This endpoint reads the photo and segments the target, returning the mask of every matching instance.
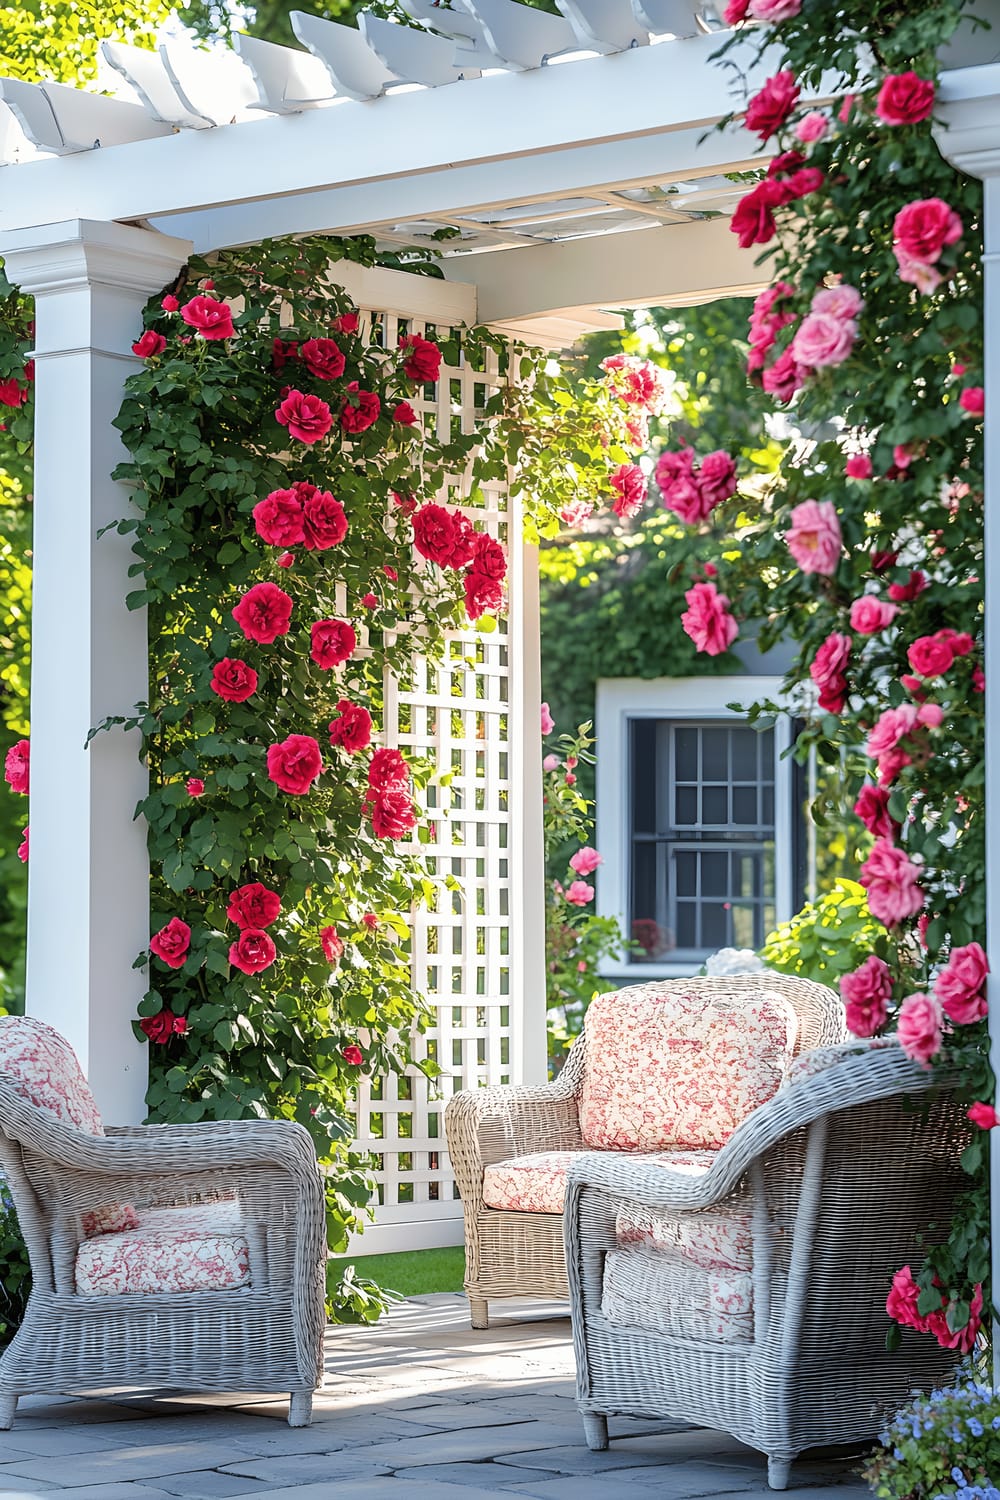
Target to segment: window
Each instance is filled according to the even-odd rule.
[[[600,911],[613,916],[638,947],[610,972],[684,973],[696,971],[709,954],[727,946],[757,948],[775,924],[791,915],[795,865],[793,763],[781,754],[790,742],[791,726],[783,717],[771,726],[757,730],[727,704],[776,696],[779,684],[775,679],[713,679],[611,680],[598,684],[598,847],[605,859],[598,878]]]

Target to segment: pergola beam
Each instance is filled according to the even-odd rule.
[[[509,162],[518,181],[532,157],[590,146],[612,146],[619,165],[603,174],[611,181],[630,174],[628,159],[634,144],[652,136],[685,134],[683,160],[664,163],[682,170],[691,161],[692,132],[700,134],[736,108],[727,73],[707,65],[718,39],[697,37],[555,67],[468,80],[447,86],[197,131],[3,169],[0,231],[71,217],[133,221],[340,188],[385,183],[380,212],[358,215],[370,222],[398,214],[391,206],[404,183],[457,169]],[[752,86],[766,77],[774,55],[754,61],[749,48],[743,58]],[[466,202],[496,193],[466,194]],[[747,145],[739,154],[744,160],[753,154]]]
[[[546,314],[562,315],[583,309],[649,305],[682,307],[727,295],[753,295],[768,282],[749,252],[740,249],[724,218],[608,236],[601,236],[452,259],[444,263],[445,275],[478,286],[478,314],[482,323],[503,323]]]

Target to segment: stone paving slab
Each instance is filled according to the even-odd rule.
[[[314,1402],[314,1423],[307,1429],[289,1429],[284,1394],[152,1392],[123,1387],[77,1399],[54,1396],[24,1398],[11,1431],[0,1435],[0,1500],[27,1500],[35,1493],[84,1500],[451,1500],[488,1500],[503,1495],[545,1500],[747,1500],[768,1496],[765,1458],[726,1435],[674,1422],[624,1418],[610,1421],[611,1447],[601,1454],[588,1451],[575,1405],[571,1329],[563,1308],[548,1302],[508,1304],[489,1330],[471,1331],[465,1299],[450,1294],[409,1300],[374,1328],[334,1328],[328,1333],[328,1379]],[[810,1457],[794,1467],[789,1500],[871,1500],[858,1478],[856,1455]]]

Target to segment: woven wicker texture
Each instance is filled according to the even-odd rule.
[[[961,1356],[941,1349],[932,1338],[904,1330],[899,1352],[887,1354],[885,1301],[893,1271],[922,1257],[920,1241],[932,1222],[947,1224],[964,1181],[957,1160],[970,1132],[962,1110],[947,1092],[932,1090],[930,1076],[893,1048],[866,1051],[779,1093],[746,1120],[701,1178],[644,1167],[640,1158],[585,1152],[571,1168],[564,1220],[578,1377],[578,1399],[590,1447],[606,1447],[608,1414],[666,1416],[724,1430],[768,1454],[771,1488],[785,1488],[790,1461],[807,1447],[870,1439],[911,1390],[945,1380]],[[648,1306],[648,1289],[611,1321],[602,1306],[606,1256],[616,1249],[615,1225],[622,1208],[674,1218],[737,1205],[745,1215],[748,1193],[752,1204],[753,1334],[749,1343],[727,1346],[662,1333],[663,1309]]]
[[[518,1296],[567,1296],[561,1215],[489,1209],[482,1196],[484,1166],[535,1152],[584,1149],[579,1120],[579,1099],[586,1066],[586,1035],[576,1040],[558,1077],[551,1084],[468,1090],[453,1096],[444,1114],[451,1165],[461,1192],[465,1219],[466,1287],[474,1327],[487,1327],[489,1299]],[[800,1021],[796,1052],[840,1042],[846,1036],[841,999],[830,989],[807,980],[767,972],[751,975],[654,981],[617,992],[626,1000],[645,995],[699,995],[707,1003],[775,994],[790,1002]]]
[[[108,1129],[103,1137],[87,1134],[27,1100],[10,1077],[0,1071],[0,1163],[12,1195],[31,1262],[33,1287],[22,1327],[0,1360],[0,1427],[11,1427],[19,1394],[126,1386],[291,1392],[290,1424],[306,1425],[310,1418],[312,1393],[321,1379],[326,1245],[323,1184],[309,1132],[295,1122],[258,1120]],[[134,1204],[141,1223],[143,1207],[230,1199],[236,1196],[249,1249],[250,1284],[234,1290],[172,1294],[83,1296],[76,1293],[75,1264],[83,1236],[83,1216],[113,1201]]]

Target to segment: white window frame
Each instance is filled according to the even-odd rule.
[[[782,677],[737,675],[733,676],[643,679],[599,679],[596,688],[596,838],[604,862],[597,872],[597,911],[603,916],[614,917],[627,937],[630,834],[628,724],[634,718],[682,720],[739,720],[756,701],[781,702]],[[794,763],[788,752],[792,742],[793,729],[791,715],[782,712],[775,723],[775,923],[786,921],[793,915],[795,861],[792,812]],[[690,975],[701,969],[701,961],[633,962],[628,955],[602,962],[601,975],[633,981]]]

